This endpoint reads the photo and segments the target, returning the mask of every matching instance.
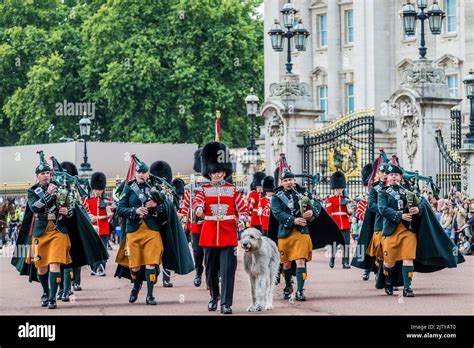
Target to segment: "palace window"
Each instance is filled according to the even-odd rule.
[[[326,120],[328,109],[328,97],[327,90],[328,92],[327,86],[321,86],[318,88],[319,104],[319,108],[322,110],[324,110],[324,112],[321,118],[322,121]]]
[[[447,77],[449,93],[450,93],[450,97],[455,98],[456,98],[459,96],[458,77],[457,75],[448,75]]]
[[[327,15],[323,14],[324,15],[318,15],[318,47],[327,47]]]
[[[456,0],[445,0],[444,5],[447,21],[447,27],[446,31],[449,33],[456,32]]]
[[[354,112],[354,87],[353,83],[351,83],[346,85],[346,111],[349,113]]]
[[[345,29],[346,41],[345,39],[346,44],[350,44],[353,43],[353,30],[354,32],[353,23],[353,10],[349,10],[345,11]]]

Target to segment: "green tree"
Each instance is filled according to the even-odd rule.
[[[3,144],[57,141],[63,136],[76,136],[78,118],[55,116],[54,105],[64,100],[94,102],[96,107],[96,117],[93,122],[94,137],[102,141],[174,142],[195,142],[201,145],[214,137],[215,110],[221,110],[222,140],[231,146],[243,146],[247,143],[249,127],[243,100],[253,86],[261,98],[263,92],[263,23],[254,10],[263,1],[217,0],[90,1],[73,2],[47,1],[47,5],[34,6],[15,22],[7,22],[6,29],[0,29],[0,38],[11,36],[12,31],[20,31],[23,37],[17,40],[28,52],[28,63],[13,84],[9,84],[9,74],[13,73],[11,65],[0,63],[0,101],[3,105],[3,122],[8,121],[12,135],[8,138],[0,132],[0,140]],[[0,45],[0,61],[4,56],[11,61],[21,50],[8,43]],[[8,0],[0,8],[6,19],[17,10]],[[44,23],[38,18],[49,18]],[[37,38],[27,42],[28,37]]]

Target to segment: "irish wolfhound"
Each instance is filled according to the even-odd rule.
[[[250,278],[252,303],[246,310],[252,312],[256,311],[269,310],[273,308],[273,291],[276,279],[279,269],[280,262],[278,249],[275,243],[269,238],[262,236],[261,232],[254,228],[249,228],[242,233],[240,242],[242,247],[245,251],[244,258],[244,268]]]

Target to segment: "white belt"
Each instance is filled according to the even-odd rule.
[[[332,215],[347,215],[347,213],[345,212],[333,212]]]
[[[219,221],[228,220],[234,220],[237,218],[233,215],[218,215],[214,216],[205,216],[205,220]]]

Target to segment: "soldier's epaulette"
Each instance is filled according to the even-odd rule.
[[[32,190],[33,190],[40,186],[40,185],[41,184],[37,183],[35,184],[29,188]]]

